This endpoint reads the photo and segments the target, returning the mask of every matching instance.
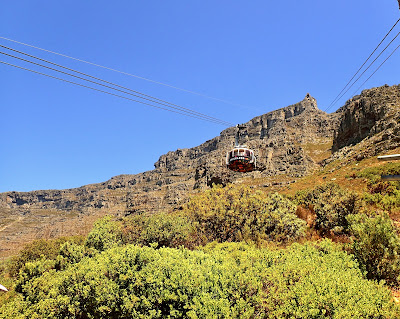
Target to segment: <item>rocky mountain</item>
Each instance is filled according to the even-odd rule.
[[[250,173],[237,173],[229,171],[225,166],[225,154],[233,147],[236,129],[232,127],[222,131],[220,135],[194,148],[172,151],[162,155],[154,165],[154,170],[134,175],[122,175],[114,177],[103,183],[88,185],[76,189],[60,190],[47,190],[28,192],[9,192],[0,194],[0,256],[8,254],[21,243],[39,237],[49,237],[81,233],[85,233],[96,218],[105,214],[126,215],[144,212],[153,212],[175,208],[185,201],[190,193],[217,184],[236,183],[245,180],[257,181],[257,185],[268,187],[284,185],[313,172],[338,157],[361,158],[371,156],[400,146],[400,86],[385,86],[363,91],[361,95],[354,97],[335,113],[328,114],[318,109],[316,100],[308,94],[298,103],[256,117],[246,123],[247,130],[241,137],[241,143],[254,150],[257,157],[257,170]]]

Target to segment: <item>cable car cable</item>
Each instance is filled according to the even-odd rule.
[[[217,101],[236,106],[248,108],[256,109],[260,110],[260,108],[252,107],[236,103],[230,102],[230,101],[214,97],[194,91],[189,90],[178,87],[168,84],[143,77],[122,71],[101,65],[91,62],[76,58],[63,54],[35,46],[4,37],[0,37],[2,39],[23,45],[50,53],[74,60],[91,65],[109,70],[115,72],[143,80],[171,88],[185,92],[203,97],[209,99]]]
[[[2,52],[0,54],[6,55],[26,62],[39,66],[61,73],[80,79],[86,81],[111,89],[127,94],[149,101],[155,103],[159,104],[188,113],[200,117],[206,118],[222,125],[228,126],[234,126],[231,123],[200,113],[168,102],[162,103],[163,102],[154,101],[148,98],[144,98],[144,97],[121,90],[90,80],[59,70],[31,61],[18,57]],[[171,105],[176,105],[172,107]]]
[[[380,53],[369,65],[359,76],[347,89],[340,97],[338,100],[340,100],[358,81],[365,73],[377,60],[382,54],[393,42],[400,34],[400,31],[390,42]]]
[[[235,124],[224,121],[218,119],[213,117],[181,106],[164,100],[160,99],[154,97],[131,89],[102,79],[67,67],[61,65],[32,55],[6,46],[0,45],[0,47],[19,53],[41,61],[54,65],[58,67],[72,71],[77,73],[97,80],[106,83],[110,84],[115,86],[144,96],[157,101],[164,102],[160,104],[166,103],[179,108],[180,109],[187,111],[194,114],[195,113],[198,115],[208,117],[208,118],[223,122],[229,126],[233,126]],[[133,96],[140,97],[135,95]],[[142,98],[145,99],[147,98]]]
[[[123,93],[133,96],[158,104],[190,114],[191,114],[199,118],[203,118],[210,121],[215,122],[213,123],[224,125],[228,127],[233,125],[228,122],[214,118],[204,114],[187,109],[182,109],[181,107],[177,107],[171,106],[167,104],[156,101],[134,94],[100,83],[78,76],[59,70],[50,67],[31,61],[18,57],[0,51],[0,55],[1,54],[14,58],[36,65],[42,67],[67,75],[89,82],[98,85]]]
[[[365,81],[361,84],[353,94],[354,96],[356,92],[371,78],[382,66],[394,53],[400,46],[400,43],[392,52],[378,67]]]
[[[398,23],[400,21],[400,17],[396,22],[391,28],[380,42],[369,56],[357,71],[335,98],[331,103],[325,110],[325,112],[338,102],[343,95],[347,93],[347,91],[342,95],[341,96],[342,93],[347,87],[355,77],[361,70],[367,62],[372,56],[383,42],[395,27]],[[357,82],[356,80],[353,84],[353,86],[355,82]]]
[[[50,75],[43,73],[30,69],[15,65],[4,61],[0,61],[0,63],[27,71],[37,74],[38,74],[55,79],[72,84],[93,90],[110,95],[128,100],[146,105],[160,109],[168,111],[182,115],[198,119],[222,125],[221,123],[217,123],[204,118],[201,118],[190,114],[177,111],[170,109],[165,108],[155,105],[141,101],[132,99],[127,97],[116,94],[95,88],[87,86],[82,84],[67,80]]]
[[[340,99],[339,97],[340,95],[346,88],[351,82],[354,78],[360,71],[367,62],[376,51],[386,38],[391,32],[400,20],[399,18],[396,22],[385,36],[373,51],[361,66],[353,76],[348,82],[345,86],[331,103],[326,110],[326,111],[332,106]]]

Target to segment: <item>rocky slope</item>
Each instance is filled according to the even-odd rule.
[[[352,98],[341,108],[337,112],[340,116],[339,126],[335,131],[333,143],[333,156],[328,160],[331,161],[340,157],[347,156],[347,161],[358,160],[378,155],[393,149],[400,147],[400,85],[392,86],[384,85],[386,86],[365,90],[359,95]]]
[[[88,185],[74,189],[37,191],[24,193],[10,192],[0,194],[0,256],[8,254],[12,246],[37,237],[68,235],[87,231],[94,219],[107,213],[122,215],[143,212],[153,212],[171,209],[180,205],[191,192],[207,187],[214,183],[239,182],[244,179],[264,181],[262,186],[268,187],[272,185],[289,183],[316,170],[324,164],[337,158],[353,154],[352,156],[371,156],[389,149],[397,147],[400,143],[399,132],[400,86],[383,87],[363,91],[361,95],[353,98],[334,114],[328,114],[318,109],[316,100],[308,94],[300,102],[254,118],[246,123],[247,131],[240,142],[253,149],[257,157],[258,171],[244,174],[231,172],[225,168],[225,154],[234,145],[235,128],[227,128],[218,136],[196,147],[189,149],[179,149],[161,156],[155,164],[154,170],[134,175],[122,175],[114,177],[103,183]]]

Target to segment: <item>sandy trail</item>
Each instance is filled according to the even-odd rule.
[[[0,232],[4,231],[4,230],[13,225],[19,222],[25,218],[24,216],[19,216],[18,219],[12,222],[11,223],[0,228]]]

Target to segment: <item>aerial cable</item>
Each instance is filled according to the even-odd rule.
[[[222,125],[221,123],[217,123],[208,119],[196,116],[186,113],[162,107],[141,101],[132,99],[127,97],[109,92],[95,88],[91,87],[78,83],[64,79],[60,78],[47,74],[43,73],[30,69],[15,65],[4,61],[0,61],[0,63],[27,71],[37,74],[38,74],[51,78],[55,79],[82,87],[110,95],[128,100],[139,103],[149,106],[179,114],[190,117]]]
[[[365,73],[376,61],[382,54],[392,43],[400,34],[400,31],[390,42],[380,53],[369,65],[359,76],[347,89],[340,97],[339,99],[343,97],[358,81]]]
[[[400,31],[390,42],[380,53],[369,65],[359,76],[347,89],[339,98],[338,100],[344,96],[358,81],[365,73],[376,61],[382,54],[393,42],[400,34]],[[329,108],[330,107],[326,108],[329,109]]]
[[[111,89],[127,94],[149,101],[155,103],[159,104],[188,113],[189,113],[198,117],[203,117],[208,119],[211,121],[217,122],[222,125],[228,126],[233,126],[234,124],[212,117],[180,106],[155,98],[151,97],[152,96],[141,94],[151,98],[151,99],[131,93],[106,85],[87,79],[59,70],[31,61],[18,57],[2,52],[0,54],[6,55],[26,62],[39,66],[61,73],[80,79],[86,81]],[[110,82],[104,81],[102,82],[110,83],[114,85],[119,86]],[[157,101],[152,100],[152,99],[159,100]],[[130,89],[123,87],[124,88],[130,90]],[[96,77],[88,76],[94,78]],[[137,92],[132,90],[130,91]]]
[[[120,88],[136,93],[151,99],[161,102],[160,104],[167,106],[164,103],[174,106],[178,108],[186,111],[193,114],[210,118],[217,121],[221,121],[225,124],[229,126],[233,126],[235,124],[224,121],[218,119],[193,110],[189,109],[167,101],[160,99],[154,97],[131,89],[99,78],[90,75],[55,63],[26,53],[6,46],[0,45],[0,47],[16,52],[21,54],[53,65],[64,69],[69,70],[96,80],[113,85]],[[141,98],[148,100],[148,99],[133,94],[133,96]],[[74,76],[70,74],[64,73],[72,76]],[[15,56],[9,55],[15,58]],[[157,103],[159,102],[151,101]],[[46,67],[41,65],[39,66]],[[130,94],[125,92],[123,93]],[[81,79],[83,78],[77,77]],[[101,84],[95,83],[99,85]]]
[[[382,66],[394,53],[400,46],[400,43],[392,52],[378,67],[365,81],[361,84],[353,94],[353,95],[368,81]]]
[[[326,111],[338,101],[342,96],[340,96],[342,93],[347,87],[351,82],[364,66],[367,62],[372,56],[383,42],[391,32],[400,20],[399,18],[396,22],[385,36],[373,51],[361,66],[353,76],[348,82],[345,86],[336,97],[325,111]],[[347,91],[344,93],[345,94]]]
[[[134,94],[100,83],[72,74],[59,70],[50,67],[31,61],[18,57],[2,52],[0,54],[1,54],[33,64],[42,67],[67,75],[86,81],[91,83],[111,89],[122,93],[137,97],[153,103],[159,104],[170,108],[178,110],[185,113],[191,114],[199,118],[203,118],[206,120],[229,127],[234,125],[230,123],[198,112],[196,112],[185,108],[172,106],[165,103],[160,102]]]
[[[161,85],[178,90],[188,93],[196,95],[209,99],[240,107],[251,108],[248,106],[236,103],[226,100],[214,97],[194,91],[185,89],[161,82],[129,73],[115,69],[101,65],[88,61],[76,58],[63,54],[35,46],[4,37],[0,37],[2,39],[23,45],[50,53],[57,55],[77,61],[91,65],[105,69],[122,74],[133,77],[150,82]],[[254,109],[256,107],[250,107]],[[255,109],[260,109],[259,107]]]
[[[220,123],[216,123],[212,121],[202,118],[195,116],[190,115],[190,114],[177,111],[165,108],[155,105],[141,101],[132,99],[124,96],[119,95],[109,92],[95,88],[87,86],[82,84],[67,80],[50,75],[33,70],[12,64],[2,61],[0,61],[0,63],[14,67],[31,72],[38,74],[55,79],[72,84],[93,90],[103,93],[118,97],[135,102],[150,106],[164,110],[187,116],[190,117],[206,121],[212,122],[216,124],[222,124]]]
[[[345,92],[342,95],[342,93],[348,86],[372,56],[387,37],[395,27],[398,23],[400,21],[400,17],[376,47],[373,51],[357,71],[340,92],[326,109],[325,111],[328,111],[336,102],[342,98],[344,94],[346,94],[351,87]],[[359,78],[351,85],[352,86],[357,82]],[[387,47],[380,53],[379,57]],[[371,63],[369,67],[367,69],[373,64]],[[395,38],[399,35],[398,33]],[[394,39],[390,42],[391,43],[392,43]],[[362,73],[364,74],[366,70]],[[374,63],[376,60],[375,58]]]

